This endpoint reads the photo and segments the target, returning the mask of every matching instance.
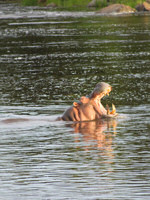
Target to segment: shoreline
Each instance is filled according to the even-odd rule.
[[[23,5],[23,1],[27,1],[25,0],[0,0],[0,4],[17,4],[22,7],[33,7],[37,9],[44,9],[53,11],[76,12],[94,12],[98,15],[105,16],[113,16],[132,15],[149,15],[150,13],[150,0],[145,1],[142,3],[137,5],[136,8],[131,8],[133,7],[128,6],[128,4],[118,4],[112,3],[114,4],[109,3],[109,5],[105,7],[86,6],[85,5],[81,6],[75,5],[67,7],[63,6],[58,6],[54,3],[49,4],[44,4],[43,2],[49,3],[47,2],[50,0],[34,0],[36,3],[36,5],[32,5],[28,6]],[[32,0],[30,0],[31,3]],[[41,1],[42,3],[40,3]]]

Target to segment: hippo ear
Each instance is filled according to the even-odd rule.
[[[79,103],[75,102],[73,102],[73,106],[76,107],[80,106],[79,105]]]
[[[80,98],[80,102],[84,103],[88,103],[89,102],[89,98],[85,96],[83,96]]]

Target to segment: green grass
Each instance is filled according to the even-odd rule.
[[[143,3],[145,1],[143,0],[116,0],[117,3],[119,3],[127,5],[133,8],[135,8],[136,5],[139,4]]]
[[[34,6],[38,5],[38,0],[23,0],[21,1],[22,5],[27,6]]]
[[[55,3],[58,7],[65,8],[75,8],[80,7],[81,9],[86,8],[89,2],[91,2],[91,0],[46,0],[46,2],[44,3],[40,3],[40,6],[44,5],[44,6],[49,4],[51,3]],[[121,3],[127,5],[128,5],[134,8],[137,4],[142,3],[145,1],[143,0],[110,0],[109,4],[116,3]],[[39,0],[21,0],[22,4],[22,5],[27,6],[34,6],[39,5]],[[107,0],[98,0],[96,5],[99,9],[100,8],[107,6],[108,4]]]
[[[91,0],[47,0],[47,4],[52,3],[52,2],[59,6],[60,7],[65,7],[66,8],[79,6],[82,7],[86,7],[90,1]]]

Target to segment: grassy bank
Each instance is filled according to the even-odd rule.
[[[37,5],[42,6],[46,6],[52,3],[56,4],[58,7],[65,8],[74,8],[74,9],[78,7],[78,8],[82,9],[87,8],[87,6],[91,0],[21,0],[22,5],[27,6],[35,6]],[[144,2],[144,0],[97,0],[96,2],[96,6],[97,8],[101,8],[113,3],[119,3],[123,4],[128,5],[134,8],[137,4]]]
[[[31,6],[40,5],[40,6],[44,5],[48,5],[52,3],[56,4],[59,7],[66,7],[66,8],[70,7],[81,6],[83,7],[87,6],[90,1],[88,0],[40,0],[42,1],[38,0],[21,0],[22,4],[26,6]]]

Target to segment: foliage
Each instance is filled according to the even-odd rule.
[[[128,5],[131,7],[136,8],[134,7],[138,4],[140,4],[144,2],[144,0],[117,0],[114,2],[123,4]]]
[[[22,0],[21,3],[22,1],[22,5],[27,6],[34,6],[38,5],[38,0]]]
[[[50,2],[56,3],[56,4],[64,7],[79,6],[86,6],[88,4],[89,0],[47,0],[48,3],[52,3]]]
[[[88,3],[92,1],[90,0],[42,0],[44,1],[36,0],[21,0],[22,4],[26,6],[44,5],[47,5],[51,3],[54,3],[60,7],[68,8],[75,7],[87,7]],[[115,3],[119,3],[123,4],[128,5],[134,8],[137,4],[142,3],[145,1],[143,0],[108,0],[110,1],[106,0],[97,0],[96,3],[96,7],[101,8],[107,6],[109,4]],[[39,3],[39,2],[43,2],[44,3]]]

